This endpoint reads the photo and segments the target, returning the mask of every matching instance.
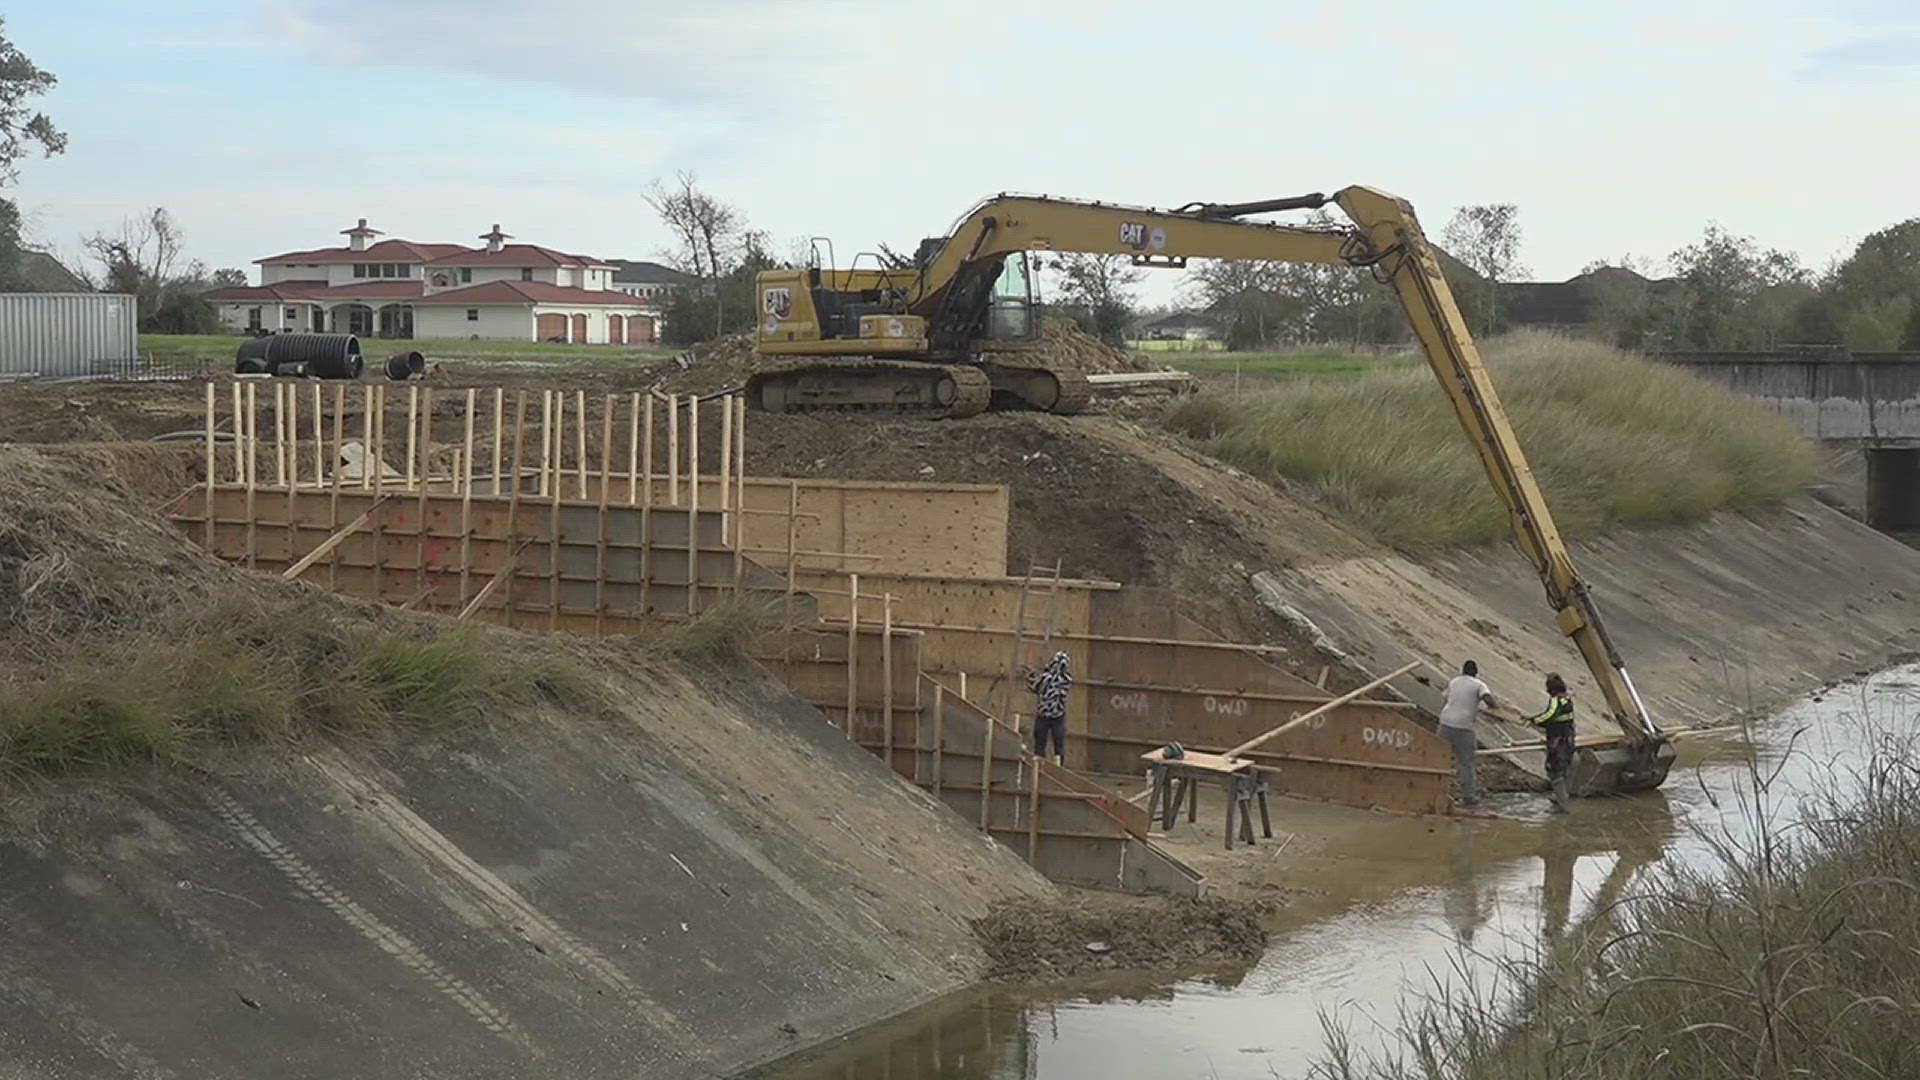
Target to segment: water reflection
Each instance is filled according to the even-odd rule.
[[[1461,820],[1409,833],[1375,853],[1379,860],[1424,859],[1416,884],[1393,890],[1355,889],[1337,901],[1281,913],[1266,954],[1246,972],[1178,980],[1108,980],[1050,992],[973,989],[763,1074],[785,1080],[880,1078],[887,1080],[1051,1080],[1094,1076],[1265,1080],[1302,1076],[1322,1044],[1321,1012],[1339,1013],[1362,1034],[1390,1032],[1407,1002],[1440,985],[1456,985],[1526,959],[1615,904],[1635,877],[1663,859],[1703,867],[1714,859],[1711,837],[1739,844],[1752,828],[1738,808],[1752,797],[1751,772],[1737,738],[1693,749],[1661,794],[1579,804],[1571,818],[1548,818],[1535,795],[1494,797],[1495,820]],[[1907,668],[1801,702],[1755,731],[1761,772],[1780,767],[1766,804],[1784,815],[1817,783],[1860,763],[1880,736],[1912,727],[1920,668]],[[1360,856],[1357,880],[1364,880],[1369,864]]]

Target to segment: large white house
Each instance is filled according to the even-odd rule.
[[[616,263],[515,242],[496,225],[482,237],[485,247],[385,239],[363,219],[345,233],[346,246],[291,252],[259,259],[260,285],[221,288],[208,294],[227,325],[237,330],[276,332],[348,332],[370,337],[494,340],[553,340],[580,343],[644,344],[657,340],[662,322],[656,299],[615,287]]]

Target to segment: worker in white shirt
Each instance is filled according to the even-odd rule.
[[[1461,674],[1451,679],[1446,688],[1444,702],[1439,719],[1439,733],[1452,747],[1455,762],[1460,804],[1469,807],[1477,805],[1479,797],[1475,774],[1477,743],[1474,724],[1481,710],[1495,708],[1496,702],[1488,687],[1478,676],[1477,662],[1470,659],[1463,662]]]

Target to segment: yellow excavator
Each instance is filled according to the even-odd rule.
[[[1022,360],[1037,348],[1028,253],[1051,251],[1124,255],[1140,266],[1182,267],[1191,258],[1275,261],[1346,266],[1367,272],[1394,292],[1431,367],[1508,512],[1519,547],[1538,572],[1562,632],[1572,640],[1595,680],[1621,738],[1580,748],[1572,779],[1575,792],[1590,794],[1650,790],[1664,782],[1676,754],[1671,739],[1651,718],[1554,523],[1427,239],[1407,201],[1374,189],[1355,185],[1335,192],[1234,204],[1194,203],[1170,211],[1038,196],[1000,195],[979,203],[945,238],[923,242],[911,266],[837,270],[811,267],[761,273],[757,283],[761,303],[756,352],[777,363],[751,377],[745,388],[749,403],[766,412],[857,411],[937,417],[971,416],[998,402],[1058,413],[1082,411],[1092,395],[1085,375]],[[1245,220],[1252,215],[1320,208],[1336,204],[1353,224],[1349,227],[1303,227]]]

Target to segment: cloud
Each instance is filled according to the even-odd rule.
[[[1808,55],[1795,75],[1799,80],[1815,82],[1885,82],[1920,69],[1920,35],[1894,35],[1860,39],[1818,50]]]

